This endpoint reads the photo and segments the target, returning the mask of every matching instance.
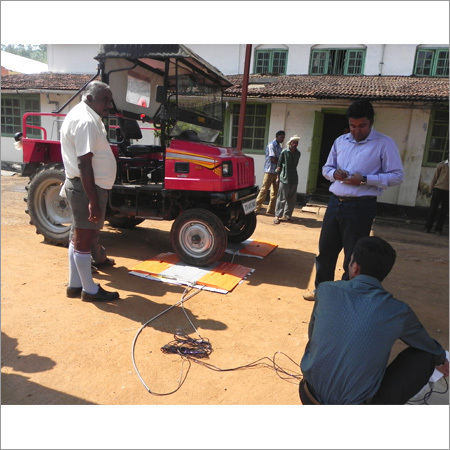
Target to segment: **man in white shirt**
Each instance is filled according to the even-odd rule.
[[[99,230],[103,227],[108,197],[108,191],[112,188],[116,175],[116,161],[107,138],[107,134],[102,119],[108,116],[112,103],[112,93],[108,85],[95,80],[88,85],[83,95],[82,101],[67,114],[61,129],[61,151],[66,174],[65,188],[68,201],[72,210],[74,231],[69,247],[69,282],[66,292],[67,297],[74,298],[80,297],[84,301],[111,301],[119,298],[119,294],[115,292],[108,292],[93,281],[91,269],[91,249]]]

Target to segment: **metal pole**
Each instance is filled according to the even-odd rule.
[[[246,45],[245,63],[241,94],[241,100],[238,130],[237,146],[235,147],[239,150],[242,150],[243,144],[243,139],[245,122],[245,118],[247,99],[248,85],[250,65],[252,47],[251,43]]]

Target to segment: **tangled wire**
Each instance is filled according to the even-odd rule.
[[[212,351],[212,346],[207,338],[194,339],[178,331],[174,336],[174,340],[165,345],[161,349],[161,351],[166,354],[172,354],[189,355],[196,358],[208,358]]]

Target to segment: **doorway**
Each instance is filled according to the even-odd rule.
[[[348,133],[348,120],[345,113],[323,113],[323,125],[321,139],[319,159],[319,163],[317,168],[315,192],[317,194],[328,194],[328,190],[331,183],[322,176],[322,166],[325,164],[332,146],[336,138],[343,134]]]

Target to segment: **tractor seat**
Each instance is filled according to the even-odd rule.
[[[161,153],[163,150],[161,146],[155,145],[139,145],[135,144],[135,145],[126,146],[127,152],[134,156],[136,155],[140,155],[152,153]]]

